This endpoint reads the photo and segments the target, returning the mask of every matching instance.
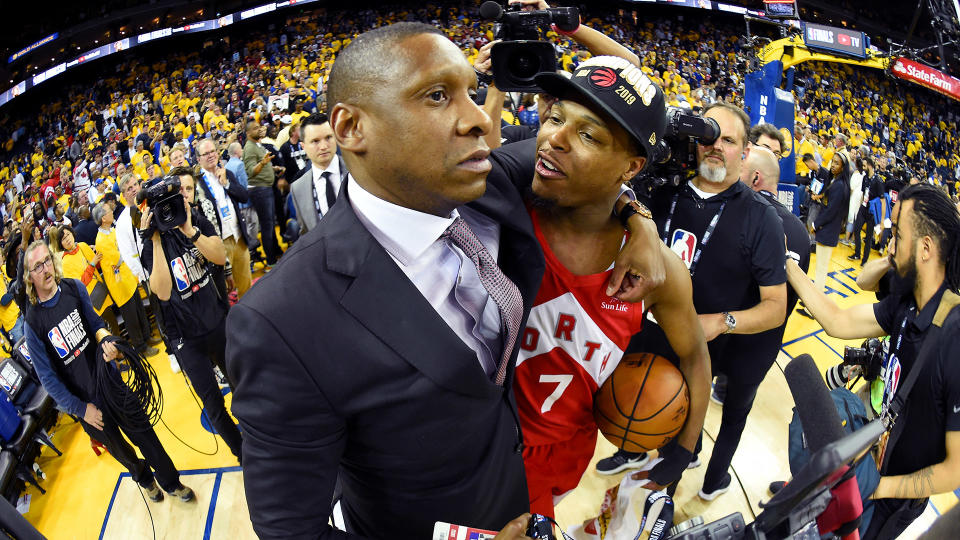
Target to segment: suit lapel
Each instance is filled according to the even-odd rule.
[[[419,371],[437,384],[463,394],[485,397],[498,395],[503,390],[491,382],[481,368],[475,352],[467,346],[448,326],[382,247],[357,219],[344,189],[339,198],[348,199],[335,205],[320,223],[328,244],[326,264],[328,268],[353,278],[340,300],[341,305],[373,334]]]

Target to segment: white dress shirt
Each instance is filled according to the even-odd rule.
[[[126,206],[116,221],[117,239],[117,243],[122,261],[140,281],[147,281],[148,277],[140,261],[140,253],[142,253],[142,241],[139,234],[134,232],[132,223],[131,208]]]
[[[221,221],[221,237],[224,239],[234,238],[239,239],[241,236],[238,224],[238,219],[233,202],[228,195],[216,175],[205,170],[202,170],[205,182],[211,191],[214,197],[214,202]]]
[[[329,180],[330,184],[333,188],[334,194],[338,197],[341,188],[340,184],[341,180],[339,165],[339,159],[335,155],[331,161],[325,169],[321,169],[311,162],[312,176],[314,189],[320,206],[320,216],[325,215],[329,209],[326,197],[326,184],[324,183],[323,172],[329,172]]]
[[[366,191],[350,177],[347,182],[351,205],[363,225],[386,251],[441,317],[466,345],[476,352],[480,365],[489,377],[496,371],[502,349],[500,310],[482,284],[474,264],[463,252],[441,236],[457,217],[462,217],[471,228],[494,259],[498,257],[500,225],[487,217],[468,208],[461,208],[445,218],[402,207],[378,198]]]

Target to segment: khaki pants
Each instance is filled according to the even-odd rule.
[[[230,237],[223,240],[227,258],[230,262],[232,267],[232,277],[238,294],[238,298],[242,298],[251,285],[250,258],[250,254],[246,242],[241,238]]]

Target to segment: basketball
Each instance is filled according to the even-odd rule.
[[[601,433],[614,445],[629,452],[648,452],[662,447],[680,432],[685,422],[689,409],[689,393],[683,375],[667,358],[651,353],[636,353],[623,356],[619,364],[594,397],[594,416]]]

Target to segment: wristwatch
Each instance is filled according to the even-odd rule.
[[[194,235],[190,237],[190,242],[194,243],[198,240],[201,235],[201,232],[199,228],[195,228],[195,233]]]
[[[619,213],[618,217],[622,225],[626,230],[629,218],[636,214],[648,219],[653,219],[652,212],[644,205],[638,201],[633,201],[626,203]]]
[[[727,329],[724,334],[730,333],[736,328],[737,322],[735,317],[729,312],[723,312],[722,315],[724,316]]]
[[[798,253],[788,250],[786,252],[786,258],[794,260],[798,265],[800,261],[800,257]]]

